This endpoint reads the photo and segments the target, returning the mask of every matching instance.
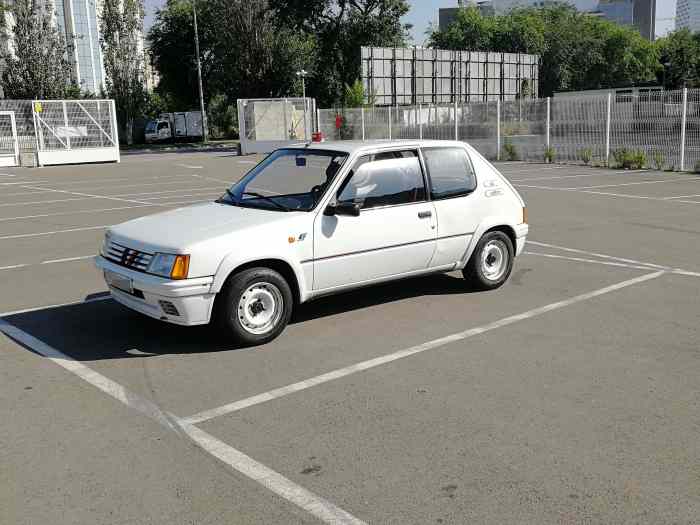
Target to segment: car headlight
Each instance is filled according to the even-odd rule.
[[[188,276],[190,257],[189,255],[180,255],[155,253],[148,268],[148,273],[176,280],[186,279]]]

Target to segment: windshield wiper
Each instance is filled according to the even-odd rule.
[[[227,201],[223,199],[220,199],[216,202],[221,203],[225,203],[234,206],[238,206],[240,205],[236,196],[229,188],[226,188],[226,193],[230,199],[230,201]]]
[[[272,204],[278,208],[286,212],[292,211],[292,209],[279,203],[272,198],[259,193],[251,192],[243,192],[242,195],[247,195],[262,199]]]

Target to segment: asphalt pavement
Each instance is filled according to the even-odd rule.
[[[107,226],[144,215],[218,197],[259,160],[224,152],[125,155],[122,163],[30,169],[0,168],[0,482],[0,524],[286,524],[309,523],[434,524],[696,524],[700,515],[700,382],[700,176],[646,170],[632,171],[512,162],[497,165],[527,200],[531,229],[530,240],[507,285],[495,292],[472,293],[458,274],[430,276],[346,293],[302,306],[283,335],[265,347],[237,349],[209,327],[181,328],[145,318],[111,301],[93,261]]]

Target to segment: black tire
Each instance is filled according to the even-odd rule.
[[[216,298],[214,317],[216,326],[222,331],[224,336],[243,346],[253,346],[265,344],[277,338],[289,323],[293,308],[293,296],[290,286],[283,276],[269,268],[260,267],[245,270],[230,276]],[[269,322],[262,324],[269,315]]]
[[[514,259],[514,249],[511,239],[504,233],[500,231],[492,231],[486,233],[479,241],[466,267],[463,271],[463,275],[471,287],[478,290],[493,290],[501,287],[508,279],[512,270]],[[498,261],[498,257],[503,257],[503,261]]]

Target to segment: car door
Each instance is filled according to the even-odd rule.
[[[458,262],[463,258],[473,234],[484,216],[484,199],[476,192],[477,180],[473,165],[466,149],[456,145],[457,146],[423,148],[422,153],[429,179],[431,200],[436,210],[437,226],[437,238],[435,255],[430,264],[432,268]]]
[[[320,291],[403,275],[426,269],[435,251],[436,227],[434,207],[427,199],[427,186],[417,151],[364,156],[357,161],[336,193],[335,198],[338,205],[359,205],[359,216],[318,214],[314,228],[314,290]]]

